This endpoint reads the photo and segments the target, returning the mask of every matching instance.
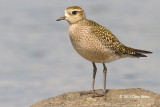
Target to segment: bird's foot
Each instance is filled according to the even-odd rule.
[[[82,92],[81,91],[80,96],[84,95],[93,94],[92,97],[93,98],[97,97],[101,97],[104,96],[105,98],[104,99],[106,102],[106,92],[99,94],[101,93],[96,93],[95,90],[90,90],[92,91]]]
[[[80,96],[84,95],[93,94],[95,93],[95,89],[93,92],[92,90],[90,91],[80,92]]]
[[[106,102],[106,91],[105,93],[101,93],[100,95],[100,93],[96,93],[96,95],[94,94],[93,93],[92,98],[99,97],[103,97],[104,95],[104,99]]]

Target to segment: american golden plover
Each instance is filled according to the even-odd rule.
[[[143,54],[151,53],[153,52],[148,51],[131,48],[124,45],[106,28],[91,20],[87,19],[84,11],[81,7],[75,6],[71,6],[73,7],[68,7],[65,11],[65,15],[56,20],[58,21],[63,20],[65,20],[70,24],[69,29],[69,33],[71,42],[75,50],[83,57],[88,60],[92,62],[93,66],[93,73],[92,88],[90,93],[93,93],[93,97],[95,97],[99,95],[95,95],[94,87],[96,72],[97,72],[97,68],[95,64],[96,63],[103,63],[104,71],[103,69],[104,79],[104,94],[101,95],[104,96],[106,95],[106,77],[107,69],[105,65],[105,63],[108,63],[121,58],[132,57],[132,58],[136,57],[137,58],[141,57],[145,57],[147,56]]]

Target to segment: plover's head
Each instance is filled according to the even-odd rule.
[[[65,9],[65,15],[57,19],[57,21],[64,20],[66,20],[69,24],[73,24],[79,22],[81,20],[85,19],[86,17],[83,9],[77,6],[71,6],[73,7],[69,7]]]

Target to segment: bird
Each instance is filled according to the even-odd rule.
[[[93,67],[93,71],[92,86],[91,91],[85,93],[81,93],[81,95],[89,94],[91,93],[93,94],[92,97],[106,96],[106,80],[107,68],[105,64],[105,63],[109,63],[116,60],[123,58],[131,58],[148,57],[144,54],[149,54],[153,52],[149,51],[137,49],[136,49],[123,45],[115,36],[111,31],[99,24],[91,20],[87,19],[84,11],[81,7],[77,6],[72,6],[65,9],[65,13],[64,16],[61,17],[56,20],[57,21],[66,20],[69,24],[69,36],[72,44],[74,48],[78,53],[79,55],[88,60],[92,62]],[[95,62],[96,63],[102,63],[103,65],[103,72],[104,78],[103,87],[104,93],[102,94],[98,94],[96,95],[94,88],[95,80],[97,69]]]

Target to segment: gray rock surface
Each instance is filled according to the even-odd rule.
[[[84,95],[80,96],[80,92],[85,92],[83,91],[77,92],[73,92],[67,93],[54,97],[40,101],[38,103],[31,106],[29,107],[80,107],[84,106],[87,107],[125,107],[160,107],[160,95],[144,89],[137,88],[135,89],[129,89],[111,90],[107,90],[106,100],[105,102],[104,97],[98,97],[92,98],[92,94]],[[103,93],[103,90],[96,90],[96,93]]]

